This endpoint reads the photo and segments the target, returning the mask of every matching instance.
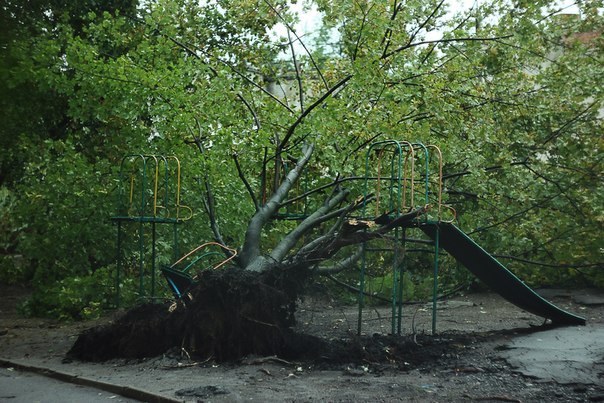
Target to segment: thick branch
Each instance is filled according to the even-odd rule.
[[[321,250],[316,250],[308,255],[308,259],[312,261],[324,260],[334,256],[342,247],[358,244],[380,238],[384,238],[386,234],[395,228],[400,227],[408,226],[413,224],[417,217],[427,212],[429,206],[424,206],[396,218],[372,231],[368,231],[366,226],[360,225],[358,230],[352,232],[346,231],[341,231],[330,244]]]
[[[298,262],[305,261],[306,257],[323,246],[333,242],[336,233],[340,230],[348,215],[350,213],[366,205],[375,199],[373,195],[368,195],[370,196],[359,198],[352,203],[345,207],[337,210],[328,215],[332,218],[338,217],[338,219],[327,232],[300,248],[292,260],[294,264]]]
[[[350,268],[354,265],[360,260],[363,255],[363,248],[359,246],[357,252],[346,258],[342,260],[337,262],[330,266],[320,266],[315,269],[314,272],[320,274],[335,274],[341,272]]]
[[[292,186],[298,179],[304,167],[311,157],[315,146],[310,145],[304,151],[304,155],[298,161],[295,167],[289,173],[264,206],[258,210],[251,220],[246,231],[244,243],[239,257],[241,262],[244,267],[249,267],[260,254],[260,242],[261,232],[264,226],[278,210],[282,201],[284,200]]]
[[[344,199],[348,193],[347,191],[341,191],[332,198],[328,200],[318,209],[312,214],[306,218],[279,243],[273,250],[271,254],[271,258],[276,261],[282,261],[288,253],[295,245],[304,234],[324,221],[324,216],[344,200]]]

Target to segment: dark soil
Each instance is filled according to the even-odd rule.
[[[195,357],[212,358],[219,362],[236,360],[250,354],[263,355],[275,355],[298,358],[301,353],[308,350],[300,345],[311,341],[320,345],[320,340],[296,335],[292,330],[295,323],[294,317],[297,288],[293,283],[287,283],[273,273],[259,275],[235,268],[225,270],[202,272],[198,281],[175,306],[146,304],[133,309],[114,323],[84,331],[68,354],[69,358],[90,361],[104,361],[114,358],[139,358],[156,356],[172,348],[182,348]]]

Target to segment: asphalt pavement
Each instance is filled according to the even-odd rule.
[[[38,402],[42,403],[99,402],[139,402],[139,400],[130,399],[98,389],[92,387],[73,384],[64,382],[41,375],[28,372],[23,372],[10,367],[8,368],[0,368],[0,402],[23,403],[33,403]]]

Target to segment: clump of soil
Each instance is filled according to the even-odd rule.
[[[289,350],[296,351],[297,338],[291,329],[295,323],[294,314],[298,290],[294,280],[285,282],[283,278],[272,272],[259,275],[235,268],[221,271],[206,271],[202,273],[197,284],[191,289],[176,310],[170,312],[167,305],[142,305],[128,312],[124,317],[109,325],[93,328],[82,333],[68,353],[68,357],[89,361],[102,361],[114,358],[138,358],[156,356],[172,348],[183,348],[191,355],[223,361],[234,360],[250,354],[265,355],[288,355]]]
[[[72,347],[67,354],[68,357],[86,361],[100,362],[119,357],[128,358],[140,358],[158,355],[172,347],[175,336],[166,325],[169,317],[169,311],[165,305],[153,304],[145,304],[132,309],[116,321],[107,325],[96,326],[81,333]]]

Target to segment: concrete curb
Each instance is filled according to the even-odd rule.
[[[152,403],[180,403],[184,400],[179,400],[159,395],[140,389],[133,388],[129,386],[108,383],[64,372],[53,370],[48,368],[35,366],[24,364],[6,359],[0,357],[0,367],[9,368],[13,368],[20,371],[34,373],[64,382],[82,386],[87,386],[96,388],[108,392],[120,395],[124,397]]]

